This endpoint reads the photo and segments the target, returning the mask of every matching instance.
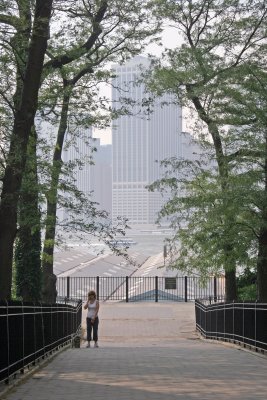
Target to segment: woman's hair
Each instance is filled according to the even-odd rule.
[[[93,290],[92,290],[88,292],[88,298],[91,294],[92,295],[96,298],[96,292]]]

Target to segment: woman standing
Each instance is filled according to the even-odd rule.
[[[88,309],[87,318],[86,317],[87,327],[87,339],[88,343],[86,347],[90,349],[90,342],[92,339],[92,331],[93,329],[93,333],[94,347],[98,347],[98,330],[99,320],[98,316],[99,306],[99,302],[96,298],[96,294],[95,291],[91,290],[88,294],[88,299],[85,305],[84,304],[84,309]]]

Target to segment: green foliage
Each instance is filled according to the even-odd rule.
[[[68,184],[59,183],[62,165],[61,158],[65,137],[68,130],[68,141],[74,143],[81,135],[81,131],[93,125],[97,127],[106,127],[121,110],[112,110],[106,98],[99,95],[99,86],[108,82],[112,73],[106,70],[106,66],[116,62],[123,62],[134,55],[140,53],[149,42],[158,41],[157,34],[162,23],[161,18],[152,15],[153,2],[140,0],[123,0],[102,1],[94,0],[76,1],[62,0],[54,5],[48,46],[42,73],[42,80],[38,98],[39,118],[58,129],[57,141],[52,131],[52,148],[48,133],[41,125],[38,130],[42,137],[38,144],[42,144],[34,154],[38,154],[38,171],[42,179],[40,187],[35,176],[32,181],[38,191],[43,188],[38,200],[46,194],[47,210],[45,244],[52,253],[55,240],[56,215],[59,186],[67,188]],[[29,42],[32,35],[32,23],[36,2],[31,0],[18,1],[14,0],[6,1],[0,7],[0,38],[3,39],[0,54],[1,94],[0,99],[0,122],[4,122],[0,129],[1,148],[0,171],[1,177],[4,173],[6,160],[3,153],[9,148],[13,122],[13,112],[20,103],[25,69],[29,52]],[[29,280],[30,272],[26,270],[26,264],[31,265],[31,253],[28,247],[31,243],[29,237],[31,236],[34,245],[34,232],[30,232],[31,225],[40,227],[40,218],[34,201],[35,216],[27,205],[32,203],[23,198],[30,186],[31,179],[25,179],[20,204],[19,227],[19,238],[16,246],[17,280],[19,292]],[[76,220],[68,226],[73,229],[84,230],[101,235],[112,235],[113,229],[109,223],[103,224],[96,219],[108,218],[103,212],[96,211],[92,202],[88,198],[86,205],[90,215],[90,220],[82,221],[76,212]],[[78,191],[71,191],[76,206],[84,204]],[[14,150],[12,157],[22,157],[26,154],[17,154]],[[39,260],[37,247],[32,256]],[[44,155],[44,162],[40,156],[45,147],[47,151]],[[53,256],[49,253],[49,262],[53,262]],[[39,219],[39,226],[35,219],[37,215]],[[111,230],[108,234],[107,225]],[[79,199],[74,199],[76,193]]]
[[[27,160],[21,190],[21,194],[19,204],[18,221],[19,227],[15,245],[14,260],[14,264],[16,296],[21,298],[25,301],[39,301],[41,298],[41,220],[40,222],[41,215],[38,204],[39,196],[39,187],[37,177],[36,142],[36,135],[33,129],[28,145]]]
[[[238,299],[242,300],[243,301],[247,300],[251,300],[255,301],[257,299],[256,272],[248,268],[245,268],[242,274],[240,274],[237,278]]]
[[[239,267],[255,267],[259,261],[257,254],[262,242],[258,239],[267,226],[266,213],[266,75],[265,69],[266,53],[266,31],[267,11],[263,1],[244,2],[232,0],[207,0],[174,2],[166,0],[158,0],[159,10],[183,35],[182,44],[173,50],[167,50],[162,58],[154,61],[155,69],[148,79],[148,86],[156,93],[172,92],[182,104],[187,105],[197,118],[194,134],[202,145],[210,143],[214,149],[209,148],[210,161],[207,167],[200,160],[199,169],[191,168],[193,174],[186,180],[181,178],[181,168],[173,167],[172,174],[179,177],[176,187],[181,189],[175,191],[169,185],[171,178],[163,179],[157,188],[171,190],[171,197],[159,216],[171,218],[172,225],[176,233],[170,244],[174,266],[200,271],[204,276],[223,269],[227,271]],[[262,262],[267,265],[267,259]]]
[[[15,281],[16,291],[16,297],[21,297],[25,301],[40,301],[41,297],[41,262],[40,258],[41,246],[41,242],[40,231],[35,231],[29,235],[29,232],[20,233],[15,245],[15,254],[14,254],[16,269]]]
[[[175,232],[174,236],[168,239],[169,254],[171,255],[171,265],[188,273],[198,271],[203,278],[221,273],[227,268],[231,269],[232,266],[255,265],[255,244],[256,238],[252,229],[249,225],[247,218],[249,213],[244,203],[244,208],[239,206],[244,194],[241,184],[240,194],[237,190],[239,181],[233,174],[232,189],[223,192],[217,180],[216,170],[207,169],[203,170],[197,162],[176,161],[172,160],[169,164],[165,161],[165,168],[167,165],[170,169],[165,176],[176,175],[155,183],[149,188],[153,190],[165,190],[171,192],[171,198],[164,206],[160,213],[160,219],[168,217]],[[231,250],[226,260],[227,244]]]

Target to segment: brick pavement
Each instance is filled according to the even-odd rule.
[[[165,303],[103,303],[100,308],[99,349],[85,349],[85,341],[80,349],[69,349],[63,352],[3,398],[7,400],[82,400],[86,399],[103,400],[207,400],[211,399],[222,400],[267,400],[267,358],[231,345],[202,340],[194,331],[194,305],[189,303],[185,304]]]

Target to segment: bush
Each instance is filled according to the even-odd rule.
[[[255,301],[256,299],[257,301],[257,291],[256,284],[251,284],[253,285],[250,285],[238,288],[238,299],[242,301],[251,300]]]
[[[253,300],[254,302],[257,298],[256,272],[255,271],[251,271],[249,268],[245,268],[245,269],[241,275],[237,277],[237,283],[238,299],[242,301],[249,300]]]

